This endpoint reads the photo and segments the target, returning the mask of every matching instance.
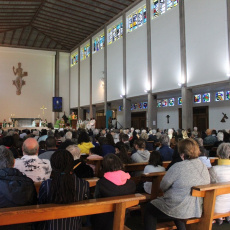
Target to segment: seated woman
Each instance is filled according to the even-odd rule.
[[[39,204],[47,204],[51,203],[60,204],[67,204],[83,200],[89,198],[89,186],[88,182],[84,180],[79,178],[73,173],[74,159],[70,152],[66,150],[58,150],[52,154],[50,162],[52,169],[51,178],[47,180],[42,182],[39,192]],[[74,229],[76,230],[81,229],[81,217],[71,217],[73,218],[58,219],[50,220],[45,222],[44,228],[39,225],[39,229],[44,229],[48,230],[53,229]]]
[[[144,173],[160,172],[164,172],[165,170],[165,169],[162,165],[161,157],[159,152],[158,151],[154,151],[150,154],[149,163],[144,169]],[[144,185],[144,189],[146,193],[151,194],[152,184],[152,182],[145,182]]]
[[[119,157],[123,164],[128,164],[132,163],[132,161],[128,154],[128,152],[125,144],[123,143],[117,143],[115,146],[115,152],[118,157]]]
[[[191,189],[193,186],[209,184],[210,182],[210,178],[209,173],[207,168],[198,158],[200,153],[198,144],[192,139],[188,138],[188,139],[181,140],[178,144],[178,151],[183,159],[183,161],[175,164],[168,170],[166,174],[163,178],[161,182],[160,187],[164,193],[164,196],[151,201],[146,207],[145,216],[144,215],[145,230],[156,230],[157,220],[160,219],[169,219],[174,220],[178,230],[186,230],[185,224],[182,219],[197,217],[201,217],[202,211],[202,204],[203,200],[199,197],[195,197],[191,196]]]
[[[217,155],[220,159],[218,161],[218,165],[213,166],[209,171],[211,179],[211,183],[215,183],[228,182],[230,181],[230,143],[223,143],[221,144],[220,144],[217,150]],[[216,197],[215,209],[214,213],[221,213],[230,212],[230,194],[224,194],[226,195],[221,195]],[[217,221],[218,225],[223,223],[223,219],[218,219]],[[230,223],[230,216],[225,219]]]
[[[136,152],[132,154],[131,158],[134,163],[147,162],[149,161],[150,153],[148,150],[145,150],[145,140],[139,139],[134,142],[134,146],[137,151]]]
[[[94,177],[94,174],[93,169],[82,160],[80,158],[80,149],[76,146],[78,145],[70,145],[65,149],[67,150],[73,155],[74,159],[74,165],[73,170],[77,177],[82,178],[89,178]]]
[[[83,131],[79,134],[78,143],[78,147],[80,148],[81,152],[81,153],[86,154],[88,155],[89,153],[90,148],[93,148],[94,146],[90,141],[89,135],[85,132],[87,131]]]
[[[108,154],[103,158],[104,177],[99,180],[96,185],[95,192],[95,198],[111,197],[116,196],[126,195],[135,193],[136,187],[135,183],[131,180],[130,179],[130,175],[122,170],[123,169],[123,165],[120,159],[114,154]],[[112,213],[104,213],[106,214],[101,214],[93,216],[92,218],[92,222],[95,230],[112,230],[113,228],[113,218],[114,214]]]

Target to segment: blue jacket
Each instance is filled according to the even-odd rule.
[[[172,156],[174,151],[172,150],[174,149],[172,149],[166,145],[162,145],[159,150],[162,160],[163,161],[172,161]]]

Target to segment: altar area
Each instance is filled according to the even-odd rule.
[[[29,127],[40,127],[41,125],[41,118],[11,118],[12,122],[12,126],[15,128],[17,128],[24,127],[22,128]]]

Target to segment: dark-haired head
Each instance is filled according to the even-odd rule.
[[[88,143],[89,141],[90,143],[90,139],[88,134],[84,131],[82,131],[79,135],[78,139],[78,143],[80,144],[84,142]]]
[[[103,166],[104,172],[111,172],[121,170],[123,170],[123,166],[122,162],[115,154],[111,153],[109,154],[108,154],[104,157],[103,162]]]
[[[149,165],[152,165],[156,167],[159,165],[163,166],[162,165],[162,161],[161,159],[160,152],[158,151],[153,151],[150,155],[149,161]]]
[[[52,177],[51,188],[51,195],[52,203],[58,203],[62,204],[74,202],[75,200],[75,191],[74,180],[74,176],[72,173],[73,168],[74,164],[74,160],[72,155],[69,151],[65,150],[57,150],[57,151],[53,153],[50,160],[52,169],[51,179]]]

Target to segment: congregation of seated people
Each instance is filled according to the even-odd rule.
[[[124,171],[124,164],[141,163],[147,163],[142,173],[162,172],[166,171],[160,186],[165,196],[156,199],[147,204],[144,219],[144,229],[156,229],[157,220],[167,218],[174,221],[178,229],[185,230],[185,225],[180,219],[200,217],[202,213],[201,205],[202,199],[194,199],[189,192],[193,186],[222,182],[230,182],[230,135],[228,130],[214,130],[208,129],[200,133],[195,126],[192,130],[171,129],[167,130],[150,130],[146,128],[142,130],[131,128],[117,130],[101,129],[88,130],[79,128],[78,130],[64,129],[23,130],[11,129],[7,131],[0,130],[0,208],[52,203],[61,204],[67,204],[91,198],[88,182],[83,178],[91,178],[95,176],[95,166],[87,161],[102,160],[102,177],[98,180],[94,194],[95,198],[132,194],[139,190],[131,179],[130,174]],[[82,218],[76,217],[36,223],[18,225],[18,229],[81,229],[82,223]],[[99,214],[87,219],[84,224],[93,226],[93,229],[102,229],[109,230],[113,228],[113,214]],[[216,212],[230,212],[230,194],[218,196],[216,200]],[[142,184],[144,192],[151,194],[152,182],[146,182]],[[219,157],[217,165],[211,166],[210,157]],[[230,222],[230,217],[215,220],[219,225],[226,221]],[[34,182],[40,182],[41,186],[38,195],[35,189]],[[167,168],[162,166],[165,161],[169,162]],[[14,229],[15,226],[7,226],[7,229]]]

